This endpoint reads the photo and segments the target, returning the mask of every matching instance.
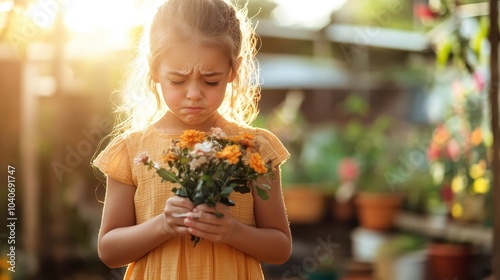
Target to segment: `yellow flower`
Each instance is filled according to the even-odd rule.
[[[261,155],[256,153],[254,153],[250,155],[249,162],[249,166],[253,169],[259,174],[263,174],[267,172],[267,167],[266,167],[264,162],[262,159]]]
[[[451,183],[451,187],[454,193],[458,193],[464,189],[465,185],[464,179],[462,175],[458,175],[453,178]]]
[[[237,145],[229,145],[231,146],[226,146],[221,152],[217,153],[216,157],[223,160],[225,159],[230,164],[235,164],[239,162],[239,158],[242,154],[239,146]]]
[[[469,171],[470,176],[474,179],[480,178],[480,177],[484,176],[484,175],[486,171],[486,163],[484,160],[480,160],[477,164],[472,164]]]
[[[203,142],[205,137],[205,133],[200,131],[194,130],[185,130],[181,136],[180,137],[180,141],[178,145],[182,148],[189,148],[194,146],[195,144]]]
[[[463,206],[458,203],[454,203],[451,209],[451,213],[453,217],[457,218],[462,216],[463,214]]]
[[[489,181],[483,177],[475,180],[474,179],[473,188],[474,192],[481,194],[485,194],[489,189]]]

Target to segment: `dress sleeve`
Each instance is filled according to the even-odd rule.
[[[129,185],[134,185],[132,177],[131,160],[126,142],[126,138],[121,137],[117,137],[101,152],[93,162],[93,165],[106,175],[122,183]]]
[[[271,160],[274,167],[278,166],[283,163],[289,158],[290,154],[279,139],[275,135],[269,131],[261,128],[256,128],[256,134],[255,138],[257,142],[260,146],[260,151],[262,158],[266,161]]]

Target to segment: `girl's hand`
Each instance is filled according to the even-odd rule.
[[[188,229],[185,224],[184,220],[187,214],[194,210],[194,205],[189,199],[177,196],[173,196],[167,199],[165,209],[164,207],[163,224],[165,233],[174,236],[189,235]]]
[[[209,206],[205,204],[200,205],[193,209],[184,220],[184,223],[188,228],[189,233],[195,236],[215,242],[225,242],[229,237],[232,232],[233,226],[233,219],[229,207],[221,203],[217,203],[215,208]],[[223,215],[222,217],[216,215],[217,212]]]

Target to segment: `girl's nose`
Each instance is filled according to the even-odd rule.
[[[193,101],[197,101],[201,99],[202,98],[202,94],[201,87],[194,82],[192,83],[191,83],[187,89],[186,98],[191,100]]]

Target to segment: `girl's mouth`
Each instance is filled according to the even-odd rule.
[[[197,113],[202,111],[203,109],[203,107],[184,107],[184,110],[189,113]]]

